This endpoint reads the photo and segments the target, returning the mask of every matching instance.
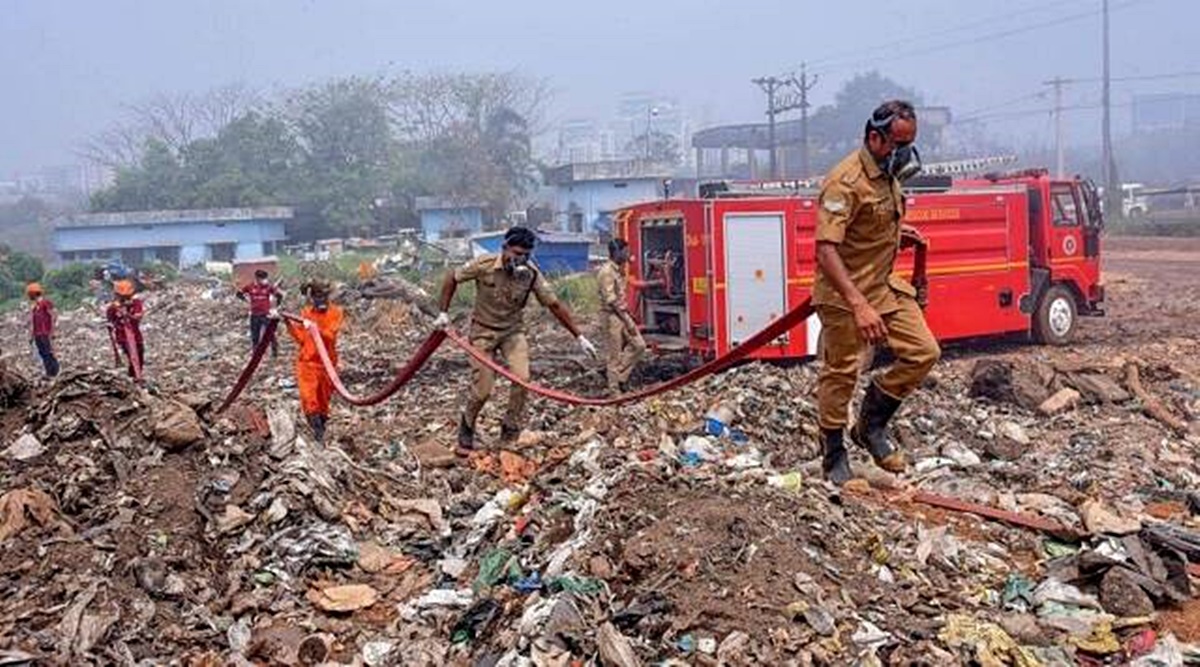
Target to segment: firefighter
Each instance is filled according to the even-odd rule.
[[[248,301],[250,309],[249,325],[252,348],[256,348],[261,338],[262,333],[268,322],[270,312],[281,303],[283,295],[281,291],[269,281],[269,275],[267,271],[260,269],[254,272],[254,282],[240,288],[237,293],[237,298],[243,301]],[[276,358],[278,351],[277,340],[272,338],[271,345],[272,356]]]
[[[602,329],[607,335],[606,352],[608,356],[606,368],[608,392],[614,396],[627,391],[628,378],[638,362],[644,358],[647,346],[636,324],[628,310],[627,293],[627,281],[625,270],[630,258],[628,243],[624,239],[614,238],[608,243],[609,260],[600,267],[597,274],[602,316]],[[635,286],[641,287],[650,283],[634,282]]]
[[[476,282],[476,294],[469,332],[470,343],[484,353],[501,357],[515,375],[523,379],[530,378],[530,360],[523,315],[531,294],[575,337],[581,349],[590,356],[596,357],[596,348],[577,328],[569,311],[554,295],[543,275],[530,258],[537,239],[533,231],[523,227],[513,227],[506,232],[501,253],[483,256],[446,274],[440,297],[440,313],[435,321],[435,327],[444,328],[450,324],[448,310],[458,284]],[[494,386],[496,373],[473,360],[473,384],[471,393],[460,419],[457,438],[458,454],[465,456],[474,450],[476,421]],[[501,441],[510,442],[517,440],[522,427],[527,391],[515,383],[510,390],[507,410],[501,426]]]
[[[52,378],[58,375],[60,367],[53,350],[53,334],[56,321],[56,316],[53,303],[44,296],[43,290],[39,283],[33,282],[27,285],[26,294],[31,303],[31,338],[41,359],[46,377]]]
[[[128,372],[131,377],[139,377],[145,365],[145,350],[144,341],[140,326],[144,311],[142,301],[135,297],[135,286],[131,280],[118,280],[113,283],[114,298],[106,307],[106,317],[110,332],[118,346],[125,354],[128,364]]]
[[[906,468],[905,456],[890,444],[886,427],[904,399],[918,387],[940,356],[940,349],[924,320],[913,286],[893,272],[897,251],[924,242],[918,230],[903,223],[904,199],[899,183],[920,170],[919,156],[913,144],[917,134],[917,118],[911,103],[890,100],[877,108],[865,125],[863,145],[833,168],[826,177],[820,193],[816,235],[818,267],[812,299],[822,326],[823,353],[817,392],[824,475],[838,486],[852,477],[843,437],[849,405],[859,372],[860,359],[866,359],[876,345],[889,347],[895,359],[891,368],[869,380],[850,438],[858,445],[867,449],[877,466],[894,473]]]
[[[287,329],[298,346],[295,369],[302,410],[316,440],[323,443],[329,414],[330,402],[333,392],[333,385],[323,366],[316,344],[303,323],[287,320]],[[344,318],[343,309],[330,301],[331,286],[323,281],[315,280],[307,283],[300,289],[309,301],[300,314],[302,320],[316,324],[330,360],[336,369],[338,363],[337,340]],[[272,311],[269,316],[278,318],[277,311]]]

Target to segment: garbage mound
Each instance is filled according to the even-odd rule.
[[[63,376],[43,382],[18,358],[0,365],[0,531],[5,597],[0,602],[0,664],[368,665],[781,664],[1181,665],[1200,656],[1200,608],[1191,577],[1200,563],[1200,472],[1194,458],[1200,398],[1198,340],[1147,333],[1133,350],[1124,338],[1098,334],[1072,351],[1005,347],[953,351],[895,421],[894,435],[914,464],[899,478],[877,471],[862,452],[854,452],[857,480],[838,490],[822,483],[815,437],[814,366],[749,363],[675,392],[617,410],[575,408],[533,400],[528,431],[507,447],[496,438],[505,392],[494,397],[481,419],[482,450],[465,459],[450,450],[470,367],[461,352],[444,351],[396,399],[363,411],[336,404],[326,445],[315,444],[298,416],[288,340],[230,412],[212,413],[249,351],[240,304],[221,290],[179,284],[152,295],[147,320],[148,383],[139,385],[122,375],[88,311],[62,314]],[[340,348],[346,382],[369,388],[385,381],[428,332],[429,316],[404,289],[374,287],[348,305],[349,326]],[[545,383],[584,394],[604,389],[598,369],[557,351],[574,349],[566,335],[541,320],[530,323],[535,373]],[[642,383],[680,371],[678,359],[640,368]],[[23,320],[0,319],[0,335],[19,336]],[[1117,284],[1111,299],[1137,297]]]

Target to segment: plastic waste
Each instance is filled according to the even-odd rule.
[[[803,486],[803,477],[802,473],[795,471],[769,476],[767,480],[768,485],[788,491],[797,492],[801,490]]]
[[[292,575],[297,575],[312,565],[347,566],[353,565],[358,560],[358,546],[348,528],[342,525],[334,525],[321,522],[316,522],[303,526],[291,526],[270,537],[264,545],[264,550],[273,554],[273,562]]]
[[[451,632],[451,643],[462,643],[479,639],[486,631],[488,626],[498,617],[502,606],[492,598],[486,598],[478,601],[471,606],[456,623]]]

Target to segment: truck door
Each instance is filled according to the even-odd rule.
[[[1078,200],[1076,189],[1069,183],[1052,183],[1050,187],[1050,215],[1051,227],[1046,251],[1051,267],[1061,266],[1082,261],[1084,250],[1083,223],[1084,204]]]
[[[785,269],[784,218],[783,213],[729,212],[724,214],[724,226],[727,308],[727,327],[729,344],[736,345],[756,333],[787,311]]]

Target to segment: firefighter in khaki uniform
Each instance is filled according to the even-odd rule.
[[[486,255],[449,273],[444,281],[440,298],[440,312],[434,325],[444,329],[450,322],[448,310],[458,284],[474,281],[477,289],[469,333],[470,344],[487,354],[499,355],[517,377],[529,379],[530,363],[523,313],[530,296],[534,296],[574,336],[585,353],[595,358],[597,349],[577,328],[569,311],[552,293],[545,279],[530,257],[537,240],[534,232],[524,227],[514,227],[506,231],[502,253]],[[472,392],[461,418],[458,431],[458,454],[465,455],[473,451],[476,421],[494,386],[495,372],[472,360],[474,370]],[[507,411],[501,426],[501,441],[508,442],[516,440],[521,431],[527,394],[525,388],[514,384],[510,390]]]
[[[610,394],[616,395],[627,390],[627,383],[632,371],[646,354],[647,346],[636,324],[628,310],[626,266],[629,260],[628,244],[624,239],[614,238],[608,244],[609,260],[598,269],[597,278],[603,320],[602,325],[607,337],[606,347],[607,359],[607,383]],[[634,281],[635,287],[652,284]]]
[[[916,229],[902,223],[905,202],[899,183],[920,170],[919,156],[912,145],[917,133],[916,115],[910,103],[890,100],[875,110],[864,129],[864,145],[831,169],[822,186],[816,235],[818,268],[812,298],[822,325],[823,354],[817,389],[823,468],[826,478],[839,486],[851,477],[849,457],[842,439],[850,400],[857,381],[861,359],[874,345],[887,345],[896,359],[890,368],[870,381],[850,435],[853,442],[867,449],[877,465],[891,472],[902,472],[906,466],[904,455],[894,449],[887,438],[887,425],[901,404],[920,384],[940,356],[939,347],[926,324],[912,285],[892,272],[897,250],[925,242]]]

